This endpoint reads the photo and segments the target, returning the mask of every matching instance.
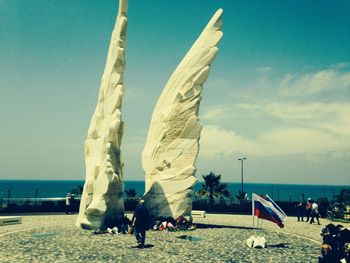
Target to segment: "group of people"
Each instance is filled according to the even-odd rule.
[[[297,214],[297,220],[303,222],[304,222],[304,215],[306,215],[306,222],[310,222],[310,224],[314,223],[316,218],[317,222],[317,224],[320,225],[319,217],[320,217],[318,204],[310,198],[309,197],[306,203],[302,202],[300,202],[295,205]]]
[[[322,228],[321,233],[320,233],[323,239],[323,242],[321,246],[321,255],[318,262],[321,263],[331,263],[335,262],[350,263],[350,230],[341,225],[329,224]]]
[[[192,216],[181,216],[174,220],[172,217],[164,218],[166,217],[160,217],[155,220],[151,222],[148,210],[144,204],[145,202],[142,198],[139,203],[134,212],[133,216],[130,221],[126,215],[122,219],[114,223],[117,224],[113,227],[109,226],[106,230],[102,229],[98,229],[93,233],[98,234],[108,233],[112,235],[117,234],[134,234],[136,238],[138,244],[137,248],[145,248],[146,231],[149,229],[163,231],[187,231],[196,229],[196,225],[192,224]]]
[[[162,217],[157,220],[153,222],[152,223],[152,228],[153,230],[166,231],[191,231],[196,229],[196,225],[192,224],[192,220],[193,220],[191,216],[181,216],[175,219],[171,217],[166,218]]]

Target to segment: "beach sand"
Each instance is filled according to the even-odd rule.
[[[194,223],[198,225],[197,229],[193,231],[170,232],[164,231],[148,231],[146,243],[150,247],[142,249],[136,248],[136,241],[134,235],[114,235],[104,234],[96,235],[90,231],[81,229],[74,226],[76,215],[33,215],[23,216],[22,224],[6,226],[0,226],[0,262],[7,262],[155,262],[199,262],[203,261],[212,262],[316,262],[319,255],[321,242],[320,229],[330,221],[321,218],[322,226],[298,221],[293,217],[287,218],[285,228],[281,229],[276,225],[267,221],[263,221],[262,230],[252,229],[252,217],[245,215],[233,215],[207,214],[207,218],[194,218]],[[246,239],[252,235],[264,236],[267,241],[267,248],[261,249],[248,248],[245,243]],[[198,241],[192,241],[177,238],[182,235],[188,235],[202,239]],[[350,227],[349,223],[344,225]]]

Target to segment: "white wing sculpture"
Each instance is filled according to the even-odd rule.
[[[123,165],[121,161],[121,154],[120,149],[123,132],[123,123],[121,117],[121,112],[122,98],[124,91],[123,77],[125,65],[125,42],[127,22],[127,12],[128,0],[120,0],[118,14],[112,35],[105,69],[102,77],[97,105],[89,127],[87,138],[85,144],[86,179],[81,200],[79,215],[75,225],[85,228],[94,229],[109,225],[112,225],[124,215],[124,208],[123,195],[124,191],[123,180]]]
[[[223,10],[219,9],[214,15],[202,33],[176,69],[166,85],[158,101],[153,113],[146,143],[142,155],[142,165],[146,176],[145,203],[152,217],[169,216],[175,218],[181,215],[189,215],[192,208],[192,186],[198,181],[194,175],[196,170],[194,165],[199,151],[199,140],[202,127],[198,118],[198,113],[203,85],[208,77],[211,65],[215,58],[218,51],[218,44],[223,34],[221,30],[222,24],[221,18]]]

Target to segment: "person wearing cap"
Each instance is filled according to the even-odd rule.
[[[140,248],[144,248],[146,235],[146,231],[148,228],[148,217],[149,217],[147,208],[144,205],[144,201],[145,200],[141,199],[138,206],[136,208],[134,212],[134,214],[132,218],[132,225],[135,229],[135,234],[139,249]]]

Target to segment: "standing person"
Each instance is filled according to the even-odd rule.
[[[66,196],[65,201],[66,207],[65,205],[66,210],[66,214],[69,214],[70,212],[71,198],[71,193],[68,193]]]
[[[145,200],[141,199],[138,206],[136,208],[134,214],[132,218],[132,226],[135,227],[135,235],[138,243],[139,243],[138,247],[140,248],[144,248],[146,235],[146,231],[148,228],[148,217],[149,217],[147,208],[144,205],[144,201]]]
[[[75,195],[73,192],[70,197],[70,206],[69,204],[70,209],[70,213],[72,214],[74,213],[75,201]]]
[[[306,205],[306,222],[308,222],[310,218],[311,214],[312,206],[311,198],[308,198]]]
[[[298,223],[300,221],[304,222],[302,221],[304,221],[303,218],[303,204],[302,202],[297,202],[299,203],[296,203],[295,207],[296,209]]]
[[[318,205],[317,203],[313,201],[312,204],[311,218],[310,223],[311,224],[314,222],[314,218],[316,218],[318,223],[318,225],[320,225],[319,216]]]
[[[344,246],[343,250],[344,258],[340,260],[342,261],[339,262],[345,263],[350,262],[350,243],[346,243]]]

